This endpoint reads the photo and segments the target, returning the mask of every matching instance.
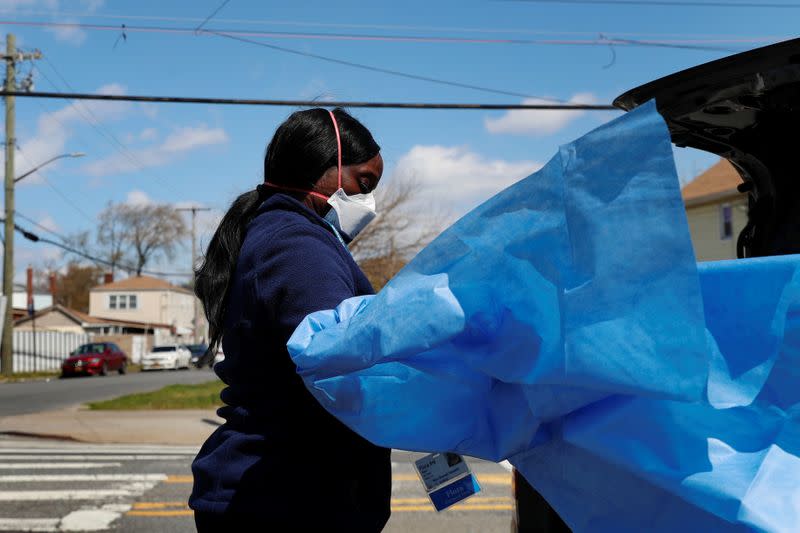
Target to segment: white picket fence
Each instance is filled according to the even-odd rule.
[[[59,370],[64,359],[68,357],[70,353],[82,344],[89,342],[89,336],[84,334],[47,331],[26,331],[14,330],[13,335],[13,369],[15,373],[54,370]]]

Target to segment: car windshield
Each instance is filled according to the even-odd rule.
[[[152,352],[167,352],[176,351],[177,347],[175,346],[160,346],[152,348]]]
[[[196,353],[201,353],[201,354],[206,352],[208,347],[204,344],[194,344],[192,345],[187,345],[186,347],[193,353],[198,354]]]
[[[77,355],[92,354],[97,354],[105,352],[105,344],[85,344],[87,345],[82,345],[73,352]]]

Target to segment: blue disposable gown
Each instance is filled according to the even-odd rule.
[[[381,446],[423,451],[453,451],[492,460],[509,459],[575,531],[798,531],[800,524],[800,258],[792,256],[696,265],[666,126],[651,102],[565,146],[543,169],[503,191],[461,219],[427,247],[377,295],[346,300],[335,309],[308,315],[287,344],[306,386],[326,409],[366,438]]]

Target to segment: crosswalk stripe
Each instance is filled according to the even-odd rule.
[[[99,454],[147,454],[196,455],[200,449],[196,447],[177,447],[165,446],[161,447],[147,446],[139,447],[107,445],[97,446],[84,445],[78,446],[68,446],[61,445],[52,447],[0,447],[0,455],[19,453],[35,454],[66,453],[71,453],[84,454],[88,453]]]
[[[40,455],[32,454],[12,454],[6,455],[0,454],[0,460],[5,461],[11,460],[30,461],[41,460],[90,461],[94,460],[121,461],[140,461],[179,460],[184,460],[188,457],[185,455],[163,455],[159,454],[151,455],[107,455],[97,454],[99,455],[57,454]]]
[[[0,483],[20,483],[51,482],[91,482],[114,481],[163,481],[167,479],[167,474],[78,474],[74,475],[66,474],[19,475],[0,475]]]
[[[59,462],[57,463],[16,463],[0,464],[0,470],[4,470],[55,469],[81,469],[104,468],[119,467],[123,464],[119,462],[98,463],[82,462]]]
[[[0,531],[21,531],[26,532],[41,531],[58,531],[59,525],[61,520],[58,518],[0,518]]]
[[[53,490],[31,491],[0,491],[0,502],[19,501],[74,500],[99,500],[103,498],[131,496],[136,496],[140,491],[125,489],[100,489],[98,490]]]

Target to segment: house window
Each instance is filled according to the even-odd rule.
[[[115,294],[109,296],[109,309],[115,309],[124,310],[129,309],[134,310],[138,308],[138,297],[134,294]]]
[[[727,240],[733,238],[733,233],[732,206],[729,204],[723,204],[720,208],[720,236],[721,240]]]

